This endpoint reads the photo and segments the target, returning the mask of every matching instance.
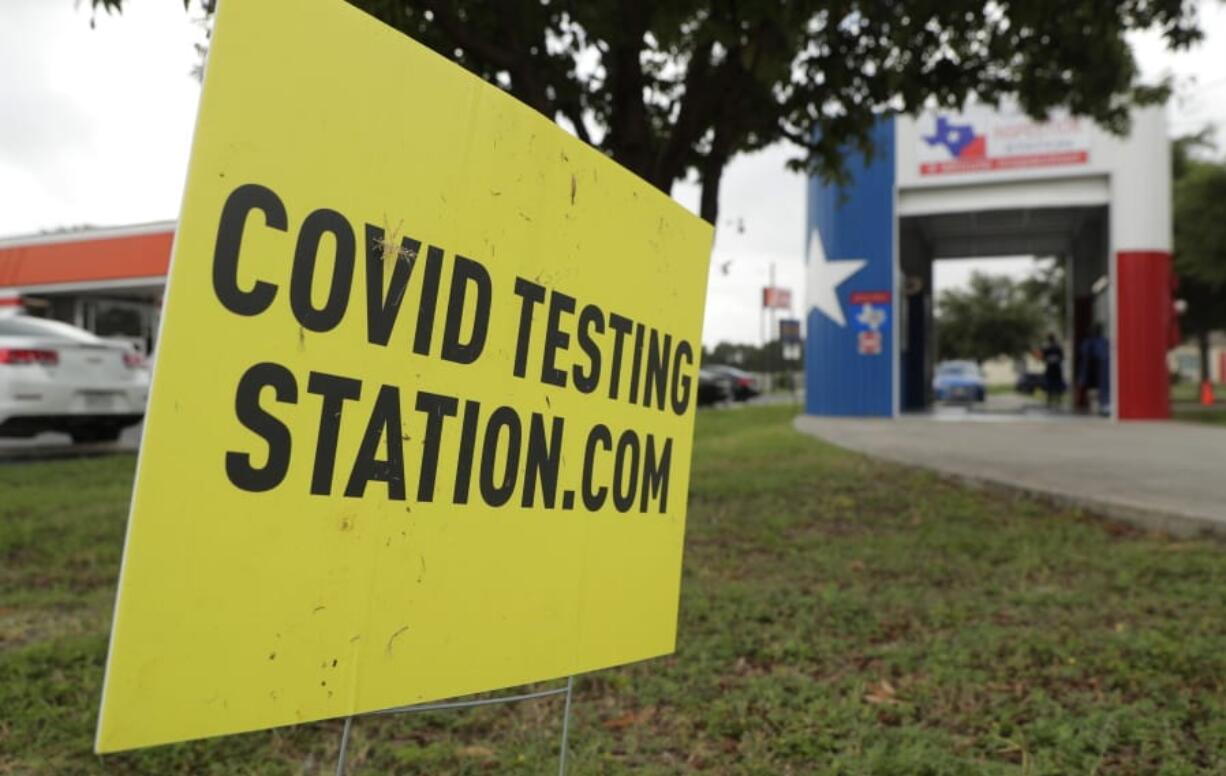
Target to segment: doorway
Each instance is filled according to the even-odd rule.
[[[1051,257],[1052,267],[1062,267],[1064,297],[1059,312],[1050,323],[1065,353],[1064,380],[1069,389],[1062,406],[1068,410],[1084,412],[1090,409],[1090,392],[1076,390],[1078,376],[1083,374],[1081,347],[1098,324],[1104,332],[1111,332],[1110,275],[1108,256],[1108,209],[1105,205],[1043,208],[1039,207],[904,216],[900,221],[898,252],[902,291],[899,295],[900,406],[904,412],[931,412],[940,409],[934,383],[938,362],[956,357],[974,361],[984,354],[960,354],[941,346],[936,316],[939,298],[935,265],[977,259],[997,258],[1004,265],[1016,264],[1017,257]],[[985,407],[998,406],[1009,412],[1031,406],[1025,402],[984,402]],[[1031,363],[1013,381],[1037,366]]]

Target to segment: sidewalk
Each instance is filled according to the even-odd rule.
[[[1187,423],[1151,422],[1116,423],[1088,418],[1040,419],[1006,418],[999,422],[951,422],[924,415],[893,420],[797,417],[795,428],[845,448],[890,461],[928,468],[958,479],[1001,486],[1060,503],[1075,505],[1106,517],[1183,537],[1211,531],[1226,537],[1226,429]]]

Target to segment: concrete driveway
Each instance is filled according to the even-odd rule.
[[[968,413],[962,416],[946,411],[929,416],[904,417],[896,420],[797,417],[795,427],[834,444],[878,458],[928,468],[956,478],[1004,486],[1056,501],[1076,505],[1101,515],[1183,536],[1209,531],[1226,535],[1226,428],[1168,422],[1115,423],[1095,418]],[[982,422],[950,422],[958,419]]]

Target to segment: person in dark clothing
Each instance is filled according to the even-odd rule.
[[[1090,336],[1081,343],[1079,353],[1078,388],[1085,391],[1088,399],[1089,392],[1094,391],[1097,413],[1107,416],[1110,412],[1110,387],[1109,345],[1103,333],[1102,323],[1095,323]]]
[[[1052,408],[1060,405],[1065,388],[1063,369],[1064,353],[1054,334],[1049,334],[1046,345],[1041,349],[1041,359],[1045,365],[1044,380],[1044,390],[1046,394],[1048,406]]]

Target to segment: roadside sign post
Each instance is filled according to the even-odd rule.
[[[778,334],[781,345],[781,356],[785,362],[796,362],[800,361],[802,354],[801,324],[799,319],[793,318],[783,318],[778,321]],[[799,404],[799,393],[796,376],[799,372],[792,370],[789,376],[790,382],[790,391],[794,403]]]
[[[513,98],[339,0],[265,0],[219,6],[169,276],[159,349],[134,489],[97,731],[99,753],[328,719],[352,720],[362,714],[458,707],[563,694],[562,690],[478,701],[435,701],[567,677],[562,766],[574,675],[673,652],[711,228],[658,191]]]
[[[787,360],[800,360],[802,342],[800,320],[793,318],[783,318],[778,321],[778,335],[782,347],[783,357]]]
[[[762,288],[761,331],[762,346],[768,345],[768,336],[776,333],[776,310],[791,310],[791,289],[782,288],[775,285],[775,265],[772,261],[770,266],[769,285]]]

